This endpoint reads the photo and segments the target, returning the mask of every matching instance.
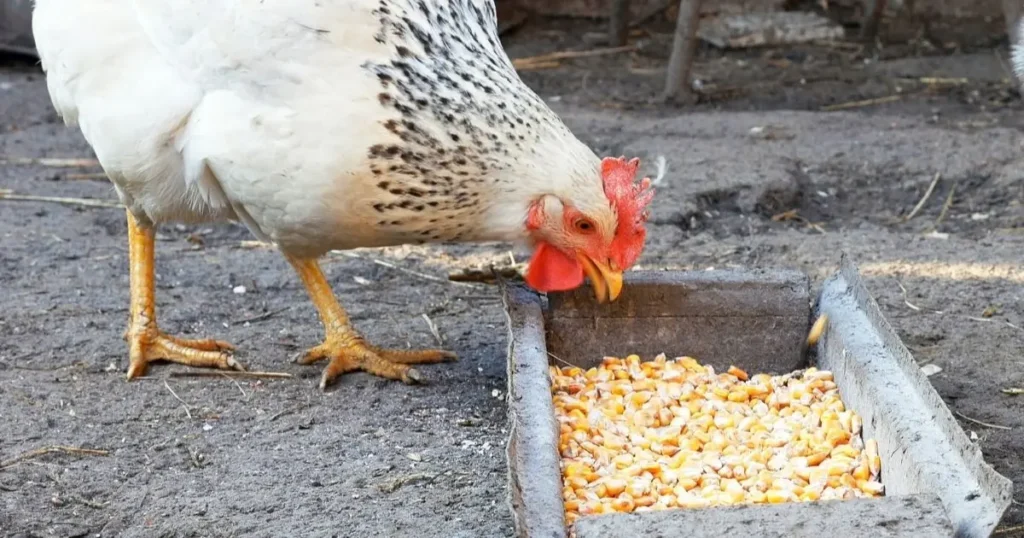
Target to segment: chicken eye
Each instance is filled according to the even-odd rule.
[[[588,220],[584,219],[580,219],[575,222],[575,226],[577,231],[584,234],[594,232],[594,225]]]

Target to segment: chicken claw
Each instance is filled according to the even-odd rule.
[[[361,370],[380,377],[402,381],[408,384],[419,384],[424,382],[423,375],[409,364],[425,364],[445,362],[457,359],[454,353],[442,350],[399,350],[378,348],[361,342],[358,338],[347,338],[343,335],[337,338],[328,338],[324,343],[309,350],[296,361],[300,364],[311,364],[326,359],[331,359],[324,369],[319,387],[323,390],[338,376],[351,371]]]
[[[422,383],[424,378],[412,365],[444,362],[456,359],[456,355],[448,351],[432,349],[418,350],[385,349],[367,344],[350,325],[349,317],[336,299],[316,260],[287,257],[305,285],[325,327],[326,337],[323,343],[307,351],[297,362],[301,364],[310,364],[327,359],[331,359],[322,374],[320,385],[321,391],[339,375],[349,372],[359,370],[388,379],[400,380],[408,384]]]
[[[156,323],[154,283],[154,246],[155,234],[151,227],[141,225],[130,211],[127,215],[129,238],[130,276],[130,299],[131,303],[129,327],[124,336],[129,344],[129,365],[127,376],[128,380],[144,375],[150,362],[162,360],[198,367],[244,370],[243,366],[230,355],[235,348],[227,342],[210,339],[188,339],[167,335],[160,331]]]
[[[192,340],[163,334],[154,328],[137,331],[130,331],[126,335],[130,348],[129,356],[130,362],[126,378],[131,379],[145,374],[149,362],[162,360],[175,362],[195,367],[230,369],[245,371],[244,367],[232,357],[233,346],[226,342],[209,339],[198,339]]]

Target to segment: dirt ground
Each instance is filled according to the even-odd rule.
[[[119,209],[0,199],[0,462],[40,447],[61,445],[103,450],[108,455],[46,454],[0,470],[0,530],[4,536],[343,536],[493,537],[511,535],[511,521],[506,504],[505,322],[496,288],[446,282],[448,269],[508,258],[508,245],[407,247],[330,256],[325,270],[358,327],[377,343],[402,346],[435,344],[427,319],[461,361],[424,369],[432,384],[414,388],[355,373],[323,393],[316,389],[321,368],[295,365],[290,359],[322,336],[316,315],[294,273],[274,250],[246,247],[247,231],[234,225],[163,228],[158,241],[158,316],[170,332],[214,336],[234,342],[249,369],[288,372],[292,379],[168,378],[177,366],[155,365],[146,380],[125,383],[126,349],[121,338],[127,316],[127,254],[124,217]],[[637,154],[653,174],[658,155],[669,165],[654,207],[643,268],[784,266],[806,270],[818,285],[846,251],[859,264],[878,303],[919,361],[943,368],[931,381],[997,470],[1016,482],[1015,501],[1004,517],[1002,536],[1013,536],[1024,519],[1024,399],[1001,391],[1024,386],[1024,105],[1009,80],[1001,20],[968,19],[888,26],[881,51],[868,51],[852,40],[839,45],[724,52],[702,47],[695,71],[706,93],[693,108],[666,107],[649,101],[661,88],[669,30],[657,23],[643,29],[640,52],[568,61],[558,68],[522,74],[563,115],[570,127],[602,154]],[[29,62],[5,58],[0,65],[0,157],[90,157],[90,151],[78,133],[65,129],[50,108],[42,74]],[[111,187],[87,170],[0,164],[0,187],[19,194],[114,199]],[[533,20],[506,38],[512,57],[588,47],[583,41],[597,23]],[[885,102],[825,112],[823,107],[878,97]],[[907,217],[934,181],[935,187],[912,218]]]

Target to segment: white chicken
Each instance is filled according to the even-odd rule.
[[[320,388],[342,373],[357,370],[411,383],[422,377],[411,365],[455,358],[443,350],[391,350],[368,345],[352,327],[316,260],[328,250],[427,242],[528,240],[535,247],[526,282],[539,291],[573,289],[589,277],[600,301],[618,297],[622,272],[635,262],[644,244],[647,207],[653,195],[648,179],[634,183],[637,160],[598,159],[517,76],[497,37],[493,0],[37,0],[32,26],[53,104],[67,124],[78,124],[127,208],[130,251],[129,379],[144,373],[150,361],[165,360],[196,366],[242,369],[227,342],[176,338],[159,331],[154,308],[154,226],[167,222],[241,221],[258,238],[276,244],[300,275],[325,326],[326,339],[299,359],[305,364],[327,359]]]

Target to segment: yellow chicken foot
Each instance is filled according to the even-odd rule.
[[[323,343],[309,350],[297,361],[301,364],[310,364],[326,359],[331,359],[322,374],[320,388],[324,389],[333,379],[344,373],[360,370],[388,379],[400,380],[408,384],[419,383],[424,380],[419,371],[408,365],[444,362],[457,359],[453,352],[435,349],[421,350],[401,350],[383,349],[367,344],[351,326],[347,314],[335,297],[316,260],[295,258],[286,256],[301,278],[324,324],[326,335]]]
[[[128,380],[144,375],[149,362],[164,360],[199,367],[244,370],[243,366],[232,357],[233,346],[226,342],[210,339],[187,339],[163,334],[157,327],[155,311],[154,258],[155,240],[153,228],[141,226],[129,210],[127,214],[129,242],[130,276],[130,318],[125,337],[129,344],[129,365],[127,376]]]

